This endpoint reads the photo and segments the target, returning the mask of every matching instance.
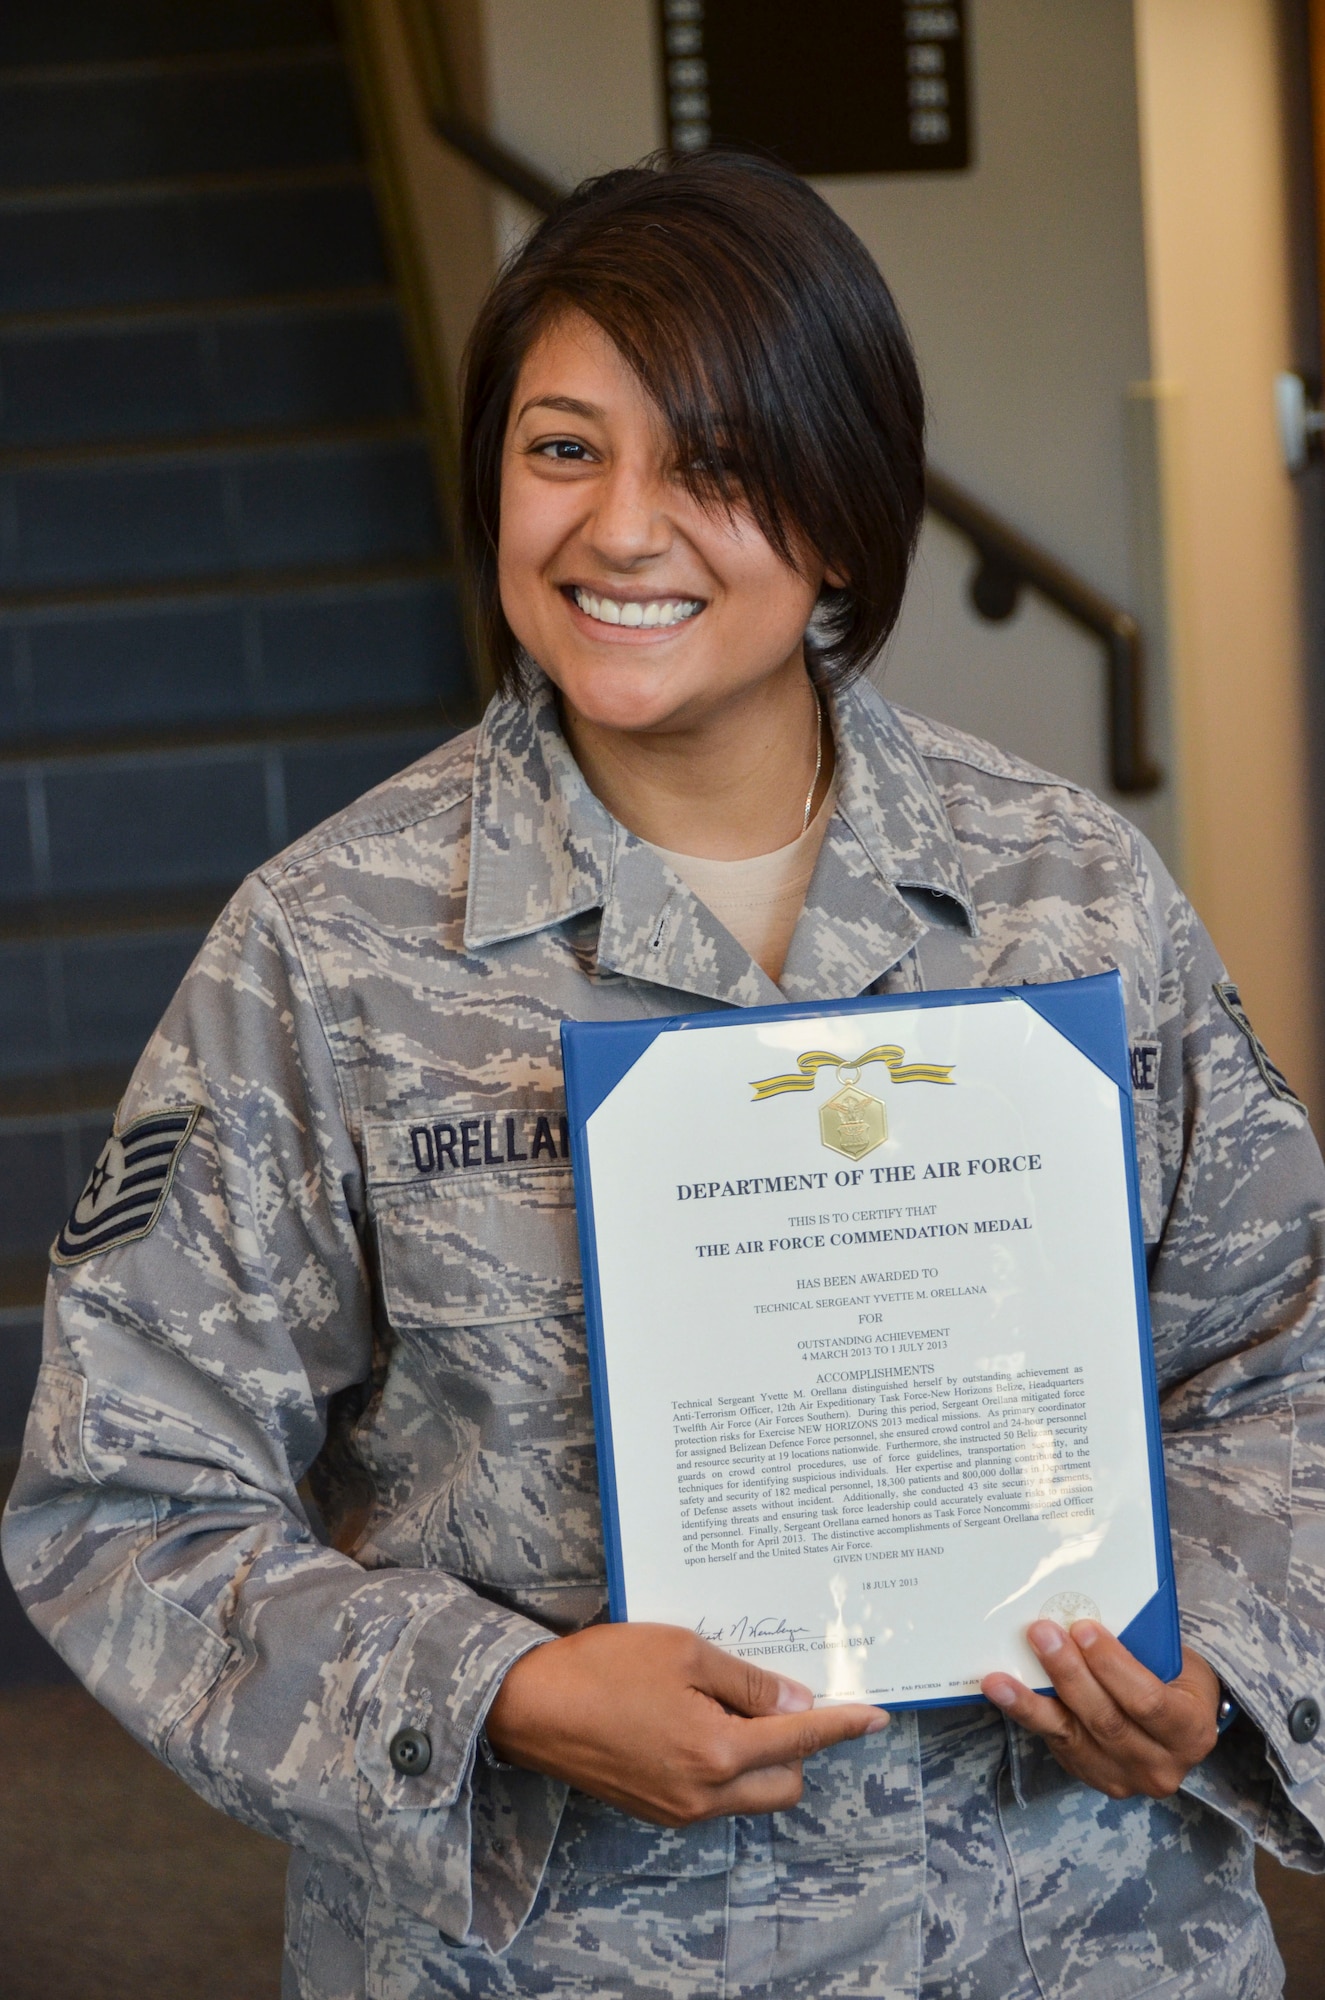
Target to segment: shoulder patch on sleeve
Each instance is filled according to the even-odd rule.
[[[65,1267],[102,1251],[144,1237],[157,1222],[169,1192],[177,1160],[200,1115],[201,1106],[186,1106],[147,1114],[119,1132],[112,1131],[69,1218],[52,1247],[52,1262]]]
[[[1251,1025],[1237,987],[1232,981],[1215,982],[1213,989],[1216,998],[1224,1012],[1244,1036],[1250,1048],[1255,1063],[1268,1089],[1277,1099],[1291,1104],[1304,1111],[1306,1107],[1292,1089],[1284,1075],[1270,1057]]]

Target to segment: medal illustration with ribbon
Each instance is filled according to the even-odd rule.
[[[888,1134],[887,1110],[882,1100],[858,1088],[861,1072],[869,1064],[884,1063],[893,1083],[953,1084],[952,1065],[905,1061],[905,1052],[899,1045],[879,1045],[851,1061],[825,1050],[812,1050],[798,1056],[795,1071],[751,1083],[756,1103],[789,1092],[814,1091],[820,1070],[831,1067],[841,1088],[820,1106],[819,1117],[822,1145],[857,1161],[886,1141]]]

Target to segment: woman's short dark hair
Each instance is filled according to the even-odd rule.
[[[684,475],[702,500],[721,505],[740,499],[784,561],[808,549],[846,585],[823,591],[815,622],[815,672],[836,685],[858,675],[884,643],[898,615],[924,506],[923,396],[910,340],[888,287],[860,240],[807,183],[771,160],[716,151],[654,159],[586,181],[550,214],[506,264],[480,311],[466,355],[462,447],[462,537],[476,588],[481,634],[501,688],[520,690],[519,650],[499,604],[497,559],[502,453],[512,395],[525,355],[540,334],[568,309],[584,313],[611,339],[661,410]]]

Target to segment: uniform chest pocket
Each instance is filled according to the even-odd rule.
[[[391,1492],[403,1526],[374,1532],[401,1562],[421,1559],[472,1581],[557,1630],[584,1623],[601,1609],[603,1561],[591,1408],[570,1168],[558,1165],[437,1181],[378,1200],[376,1227],[383,1306],[395,1335],[387,1375],[372,1415],[368,1454],[378,1467],[378,1490]]]
[[[571,1167],[559,1163],[535,1168],[509,1168],[383,1190],[377,1201],[376,1228],[384,1303],[391,1323],[401,1329],[477,1326],[580,1313],[583,1304]]]

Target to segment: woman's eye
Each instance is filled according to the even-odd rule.
[[[689,476],[704,479],[720,479],[726,482],[740,482],[740,466],[735,454],[721,450],[716,453],[701,454],[689,461]]]
[[[591,456],[588,447],[580,441],[571,439],[554,439],[538,445],[534,447],[534,455],[542,456],[553,462],[587,462]]]

